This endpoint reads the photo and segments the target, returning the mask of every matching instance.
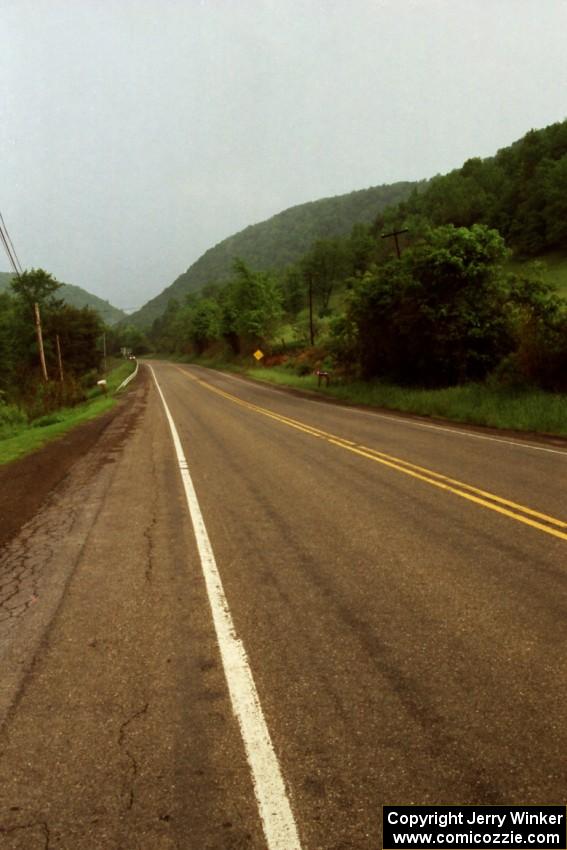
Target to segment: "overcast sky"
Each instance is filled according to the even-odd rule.
[[[238,230],[298,203],[389,182],[429,177],[459,166],[470,156],[489,156],[529,131],[567,118],[567,0],[99,0],[0,0],[0,57],[2,89],[0,168],[0,208],[23,267],[43,267],[62,281],[77,284],[123,308],[138,307],[157,294],[210,247]],[[9,270],[8,260],[0,257],[0,269]]]

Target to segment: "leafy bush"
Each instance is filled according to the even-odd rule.
[[[518,348],[513,357],[513,361],[518,373],[524,377],[526,383],[554,392],[567,392],[567,312],[562,315],[557,315],[554,320],[547,322],[535,320],[525,329]]]
[[[482,379],[514,346],[507,317],[508,285],[500,267],[507,254],[504,242],[497,232],[481,225],[470,228],[438,227],[398,259],[366,273],[351,294],[345,322],[334,324],[334,345],[338,354],[342,351],[352,360],[355,354],[365,377],[383,376],[401,383],[440,386]]]
[[[27,423],[27,418],[22,410],[18,406],[11,404],[6,404],[0,401],[0,439],[6,438],[25,426]]]
[[[35,420],[33,424],[34,427],[44,427],[64,421],[64,417],[61,415],[56,413],[52,413],[41,417]]]
[[[23,398],[24,405],[29,417],[32,421],[51,413],[62,407],[71,407],[85,400],[87,396],[81,384],[71,376],[67,376],[63,384],[54,380],[47,383],[34,382],[30,385]]]

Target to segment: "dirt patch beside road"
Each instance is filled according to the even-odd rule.
[[[130,429],[139,412],[139,404],[133,404],[132,394],[137,402],[146,396],[149,383],[149,372],[143,367],[125,396],[109,411],[94,419],[82,424],[27,456],[0,466],[0,547],[6,544],[37,511],[49,494],[67,475],[74,464],[93,448],[110,424],[118,417],[123,420],[122,434]]]

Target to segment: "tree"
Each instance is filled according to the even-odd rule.
[[[402,382],[431,385],[447,385],[484,377],[513,347],[513,337],[507,310],[511,286],[501,267],[507,253],[503,240],[498,233],[482,225],[475,225],[471,228],[456,228],[449,225],[432,230],[427,238],[405,252],[400,261],[394,259],[374,272],[368,272],[352,295],[349,317],[357,328],[359,358],[365,376],[383,375]]]
[[[347,269],[347,257],[344,245],[340,238],[317,240],[308,252],[303,257],[300,264],[301,271],[309,289],[314,297],[320,301],[320,313],[324,315],[328,311],[331,294],[337,282],[343,278]]]
[[[15,300],[7,293],[0,293],[0,362],[3,366],[0,370],[0,403],[3,395],[10,397],[16,369],[18,353],[17,341],[18,337],[18,318],[16,310]]]
[[[282,275],[282,279],[283,305],[287,314],[291,317],[295,317],[305,305],[306,293],[305,282],[300,270],[297,266],[289,266]]]
[[[51,364],[51,370],[55,371],[57,360],[55,337],[59,337],[65,371],[72,373],[78,377],[90,371],[101,369],[102,353],[98,344],[104,330],[104,326],[98,312],[86,307],[81,309],[66,304],[57,310],[53,310],[48,314],[45,324],[46,356]]]
[[[350,236],[346,242],[345,251],[345,260],[348,267],[348,273],[351,275],[360,275],[367,271],[377,257],[377,244],[376,239],[372,234],[368,225],[361,224],[357,224],[353,226]]]
[[[50,308],[58,307],[63,303],[54,298],[55,293],[62,286],[53,276],[42,269],[25,271],[18,277],[13,278],[10,285],[18,301],[29,309],[30,313],[33,309],[34,303],[38,303],[41,307],[45,305]]]
[[[267,272],[253,271],[240,259],[236,259],[233,266],[235,278],[228,292],[225,307],[225,319],[231,314],[233,329],[238,335],[244,347],[256,346],[272,337],[283,314],[281,290],[275,278]]]
[[[567,244],[567,153],[562,158],[555,162],[550,171],[545,189],[546,204],[543,214],[545,221],[547,247],[556,247]]]
[[[180,305],[177,299],[170,298],[165,311],[162,315],[155,319],[148,333],[149,340],[154,349],[160,351],[172,352],[176,350],[177,341],[176,328],[175,326],[177,315],[180,309]],[[113,350],[118,352],[122,344],[120,334],[116,331],[122,327],[118,325],[118,328],[113,330],[112,336],[116,338]]]
[[[220,319],[220,326],[221,334],[225,341],[230,347],[233,354],[239,354],[241,349],[239,333],[238,332],[238,299],[237,286],[236,282],[232,282],[223,287],[219,295]]]
[[[55,294],[61,285],[48,273],[42,269],[32,270],[12,279],[10,285],[13,293],[16,311],[15,320],[18,330],[15,340],[15,351],[18,360],[17,371],[19,381],[25,380],[36,371],[39,360],[38,346],[34,318],[34,304],[39,305],[42,322],[44,326],[51,313],[62,308],[63,304],[62,300],[55,298]]]
[[[567,388],[567,306],[553,285],[543,280],[541,264],[535,263],[520,273],[509,276],[510,293],[510,314],[515,341],[514,352],[499,365],[497,376],[501,382],[523,385],[534,385],[550,391],[566,392]]]
[[[132,353],[137,355],[142,354],[147,354],[150,350],[150,346],[147,338],[144,332],[134,325],[129,324],[120,327],[119,338],[120,348],[124,347],[130,349]]]
[[[209,298],[203,298],[190,310],[188,326],[189,336],[197,354],[202,354],[211,343],[220,338],[221,334],[221,310],[220,306],[216,300]]]

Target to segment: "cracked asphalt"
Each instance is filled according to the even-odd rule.
[[[305,850],[373,850],[380,846],[380,807],[384,804],[565,804],[567,782],[567,675],[567,543],[520,519],[471,502],[375,460],[374,449],[462,481],[553,518],[566,516],[567,450],[561,441],[530,448],[448,433],[307,400],[198,368],[155,362],[154,366],[181,437],[239,638],[243,640]],[[240,733],[231,708],[192,527],[163,409],[147,370],[143,369],[127,403],[4,547],[0,563],[0,850],[262,850],[266,847]],[[334,435],[332,443],[314,429]]]
[[[0,630],[0,660],[3,672],[0,705],[0,846],[4,850],[118,850],[186,848],[234,848],[262,846],[261,832],[242,748],[225,687],[191,531],[181,493],[166,423],[146,381],[131,393],[133,409],[116,418],[88,456],[79,462],[35,517],[5,546],[0,564],[4,592]]]

